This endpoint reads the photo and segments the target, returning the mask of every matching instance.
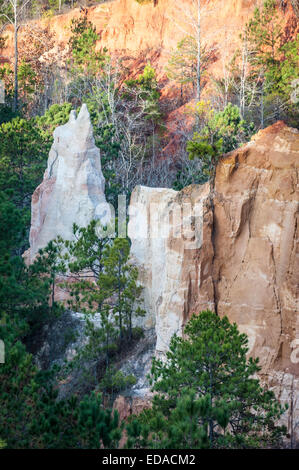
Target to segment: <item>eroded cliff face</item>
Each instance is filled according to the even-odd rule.
[[[299,191],[298,184],[299,152],[299,132],[279,122],[264,131],[260,131],[252,141],[222,161],[217,170],[215,190],[215,257],[213,265],[218,313],[222,315],[226,314],[254,339],[253,352],[260,357],[264,370],[275,369],[287,369],[291,373],[299,373],[298,366],[290,361],[292,341],[299,337],[298,296],[299,267],[298,224]]]
[[[299,131],[289,128],[278,122],[269,128],[262,131],[248,144],[228,157],[218,166],[216,179],[215,210],[215,254],[213,273],[216,289],[217,308],[219,315],[227,315],[231,321],[236,322],[240,330],[248,335],[250,343],[250,354],[260,358],[261,372],[262,379],[272,387],[282,403],[288,403],[290,409],[283,418],[293,439],[299,441],[299,249],[298,225],[299,189],[298,183],[299,153]]]
[[[237,323],[240,330],[249,336],[250,355],[260,358],[261,376],[276,391],[282,402],[287,401],[292,409],[284,418],[289,428],[299,419],[299,369],[299,317],[298,312],[299,272],[298,218],[299,196],[298,178],[299,156],[299,130],[288,128],[283,122],[279,122],[260,132],[247,144],[223,158],[217,168],[214,193],[208,185],[187,187],[179,193],[172,190],[137,187],[132,195],[129,234],[132,240],[132,258],[140,270],[140,280],[145,286],[145,305],[156,328],[157,339],[156,354],[164,354],[173,333],[182,334],[184,325],[191,314],[209,308]]]
[[[55,35],[55,47],[53,51],[57,55],[57,46],[66,48],[71,33],[69,28],[71,20],[86,14],[87,18],[95,25],[98,35],[98,49],[106,47],[111,55],[135,58],[130,67],[136,74],[149,60],[157,68],[159,78],[165,78],[165,72],[164,68],[168,61],[170,52],[182,38],[189,34],[194,34],[194,26],[190,20],[190,6],[193,0],[157,0],[159,2],[140,5],[136,0],[114,0],[88,8],[83,12],[78,8],[66,13],[36,22],[43,27],[48,27]],[[261,6],[262,0],[202,0],[202,9],[201,22],[202,38],[207,47],[215,47],[217,59],[213,67],[213,71],[223,74],[223,67],[229,56],[238,47],[240,40],[240,32],[252,14],[256,6]],[[286,34],[294,34],[297,28],[297,21],[290,1],[287,1],[285,10],[279,9],[282,25],[286,27]],[[2,60],[12,59],[14,55],[13,42],[13,28],[7,28],[4,34],[8,37],[7,48],[1,52]],[[18,35],[22,38],[22,27]],[[167,86],[165,92],[169,92]]]
[[[138,187],[133,192],[130,205],[130,220],[128,228],[128,234],[132,242],[131,254],[133,262],[138,266],[140,274],[140,282],[145,286],[144,295],[147,318],[146,325],[155,326],[157,336],[156,353],[163,353],[167,351],[171,336],[175,333],[180,333],[189,315],[190,309],[196,304],[199,309],[209,308],[214,309],[214,290],[212,276],[213,249],[212,238],[213,215],[211,209],[210,188],[208,184],[190,186],[179,192],[169,189]]]
[[[129,211],[130,216],[128,232],[132,242],[131,253],[132,262],[139,268],[140,281],[144,287],[143,296],[147,315],[141,322],[146,331],[147,342],[122,365],[124,370],[137,376],[138,384],[130,394],[147,404],[149,396],[145,375],[150,366],[152,354],[163,355],[167,350],[173,333],[183,334],[184,326],[192,314],[207,309],[214,310],[221,316],[227,315],[249,338],[249,354],[260,359],[262,380],[274,389],[281,401],[289,403],[289,410],[284,417],[290,433],[298,437],[299,407],[299,318],[298,312],[299,272],[298,224],[299,191],[298,178],[299,156],[299,131],[288,127],[281,121],[261,131],[246,145],[223,157],[217,167],[214,190],[209,184],[188,186],[179,192],[165,188],[136,187],[132,195]],[[68,123],[56,129],[44,179],[33,195],[29,261],[33,260],[38,250],[58,235],[70,239],[72,235],[72,224],[85,225],[92,219],[110,217],[104,194],[104,180],[101,170],[99,151],[95,146],[87,107],[83,106],[78,117],[72,112]],[[130,400],[120,412],[131,412]]]

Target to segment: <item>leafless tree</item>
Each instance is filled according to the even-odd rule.
[[[13,108],[15,112],[18,108],[18,33],[22,23],[25,17],[26,9],[30,5],[31,0],[7,0],[3,3],[7,5],[12,12],[5,13],[1,13],[0,16],[1,17],[7,20],[7,24],[13,25],[14,31],[14,86],[14,95]]]
[[[177,28],[187,37],[190,36],[190,29],[191,31],[191,36],[195,39],[196,45],[196,99],[199,101],[201,97],[201,83],[203,64],[203,58],[202,53],[204,49],[204,43],[203,36],[207,36],[202,31],[202,18],[212,12],[210,5],[210,0],[206,0],[204,7],[201,0],[190,0],[187,5],[185,1],[183,5],[178,4],[177,9],[180,13],[176,16],[182,19],[180,23],[172,17],[171,20],[175,23]]]
[[[230,85],[233,94],[237,99],[237,104],[239,108],[241,117],[243,119],[254,110],[259,110],[260,118],[260,127],[264,128],[264,97],[265,93],[264,82],[264,76],[265,72],[262,66],[256,67],[255,62],[256,52],[249,45],[246,33],[246,31],[242,38],[242,44],[241,48],[237,50],[232,59],[229,66],[231,77],[231,81]]]
[[[77,80],[69,86],[69,92],[81,101],[86,94],[86,90],[90,92],[90,96],[96,107],[100,111],[99,134],[101,134],[101,127],[113,128],[113,135],[110,143],[118,145],[118,156],[114,159],[108,159],[105,164],[107,169],[115,174],[116,181],[124,193],[129,194],[136,185],[146,181],[146,175],[157,161],[156,151],[159,138],[156,133],[156,112],[149,107],[149,92],[140,87],[130,87],[123,78],[123,68],[120,61],[107,58],[105,64],[97,76],[85,77],[83,83]]]
[[[220,58],[219,62],[221,66],[222,72],[221,76],[210,76],[210,79],[215,89],[216,93],[211,96],[211,100],[215,109],[221,110],[225,108],[230,101],[232,101],[232,92],[234,85],[234,76],[232,68],[232,58],[231,47],[234,40],[234,35],[232,30],[228,30],[226,29],[219,53]]]

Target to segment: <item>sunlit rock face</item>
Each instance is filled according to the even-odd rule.
[[[105,222],[109,216],[109,210],[107,206],[104,192],[105,182],[101,168],[101,162],[99,149],[95,145],[90,117],[87,107],[84,103],[77,118],[75,111],[71,112],[68,123],[55,129],[54,134],[54,141],[49,155],[47,168],[42,182],[35,191],[32,197],[32,214],[30,236],[30,252],[27,257],[30,263],[40,248],[44,247],[51,240],[59,235],[66,239],[72,239],[72,227],[74,222],[80,226],[86,226],[93,218],[100,219]]]
[[[284,421],[289,427],[299,421],[299,317],[298,313],[299,275],[298,212],[299,203],[298,182],[299,152],[299,132],[279,122],[260,132],[247,144],[223,158],[217,167],[214,195],[208,186],[191,186],[179,192],[167,189],[137,187],[132,195],[129,232],[132,242],[132,257],[140,271],[140,280],[145,285],[144,294],[145,304],[150,316],[148,320],[155,324],[157,337],[156,354],[165,353],[173,333],[181,334],[185,323],[191,314],[209,308],[237,323],[240,330],[249,336],[249,355],[260,357],[261,376],[277,393],[283,402],[288,401],[293,415],[291,420],[290,410]],[[198,243],[191,245],[185,235],[174,236],[178,222],[174,222],[174,212],[183,211],[186,201],[192,205],[188,216],[181,215],[181,223]],[[152,235],[154,227],[160,229]],[[212,212],[211,200],[215,208]],[[295,431],[299,433],[298,424]]]
[[[180,192],[169,189],[163,189],[149,188],[140,186],[135,189],[132,195],[130,209],[130,220],[128,232],[132,242],[131,254],[133,262],[139,267],[140,281],[145,287],[144,292],[145,308],[148,314],[147,321],[150,326],[156,325],[157,342],[156,349],[157,353],[164,353],[168,348],[171,336],[175,333],[180,334],[188,318],[191,305],[196,305],[199,310],[206,308],[214,309],[214,292],[211,269],[213,256],[212,235],[212,216],[209,184],[201,186],[195,185],[186,188]]]
[[[223,160],[216,170],[215,221],[216,226],[214,272],[217,288],[216,296],[219,314],[228,316],[234,321],[252,338],[252,352],[260,357],[262,366],[265,371],[273,368],[299,374],[299,367],[290,360],[293,340],[299,339],[298,297],[299,265],[298,240],[298,217],[299,197],[298,178],[299,156],[299,132],[280,122],[258,133],[252,141]]]
[[[223,160],[217,169],[215,203],[215,244],[214,275],[218,313],[237,323],[240,330],[249,336],[250,355],[260,358],[261,376],[275,391],[281,402],[289,404],[289,411],[285,414],[284,423],[293,439],[299,444],[299,256],[299,234],[298,214],[299,202],[298,170],[299,166],[299,132],[279,122],[274,125],[258,133],[252,141]]]

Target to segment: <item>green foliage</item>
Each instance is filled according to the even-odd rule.
[[[10,105],[5,103],[3,104],[0,103],[0,125],[3,123],[11,121],[11,120],[17,116],[17,114],[16,113],[12,111],[12,109]]]
[[[43,281],[45,287],[48,293],[47,298],[47,302],[49,305],[49,309],[47,313],[47,317],[48,321],[52,319],[63,311],[63,306],[60,306],[55,299],[55,288],[58,277],[66,272],[66,264],[63,258],[64,243],[62,239],[59,238],[55,241],[50,241],[45,248],[39,250],[35,260],[28,270],[34,276],[36,276]],[[41,317],[38,322],[38,319],[35,323],[41,322]]]
[[[0,244],[0,314],[8,315],[12,318],[19,317],[27,320],[36,319],[36,323],[49,314],[49,308],[47,300],[49,294],[48,285],[43,278],[39,277],[32,268],[27,268],[18,253],[23,241],[25,230],[24,222],[21,213],[9,199],[5,193],[0,192],[0,219],[1,225],[5,229],[1,231]]]
[[[290,95],[292,91],[292,82],[299,74],[298,56],[299,44],[299,33],[294,39],[285,43],[280,49],[283,53],[283,60],[280,61],[280,68],[277,62],[271,71],[271,68],[268,72],[269,74],[268,78],[269,82],[274,83],[274,91],[276,91],[282,95]],[[275,74],[273,78],[271,78],[271,74]]]
[[[99,389],[103,390],[106,394],[113,393],[133,384],[135,379],[131,376],[126,377],[120,372],[114,369],[112,362],[116,353],[121,354],[138,335],[133,328],[133,317],[143,316],[145,312],[139,307],[142,287],[137,284],[138,274],[136,268],[129,264],[129,240],[120,238],[109,238],[107,229],[94,220],[86,227],[80,228],[74,224],[74,241],[53,240],[40,255],[32,267],[38,272],[45,272],[44,279],[48,280],[48,284],[52,294],[50,305],[59,309],[55,301],[55,284],[58,274],[72,277],[72,282],[62,282],[63,287],[68,290],[70,297],[68,301],[69,307],[73,310],[82,312],[86,314],[86,328],[85,333],[88,338],[87,344],[78,351],[72,363],[68,365],[66,369],[76,367],[82,368],[82,364],[91,361],[96,361],[103,372],[96,378],[92,376],[86,379],[95,386],[100,379]],[[101,319],[100,325],[95,327],[94,323],[89,320],[90,316],[97,313]]]
[[[243,141],[247,140],[253,129],[253,123],[249,127],[245,121],[241,119],[240,113],[238,107],[229,103],[222,112],[216,112],[210,107],[209,103],[199,102],[197,105],[196,112],[199,118],[204,124],[200,132],[195,132],[192,140],[187,143],[187,149],[190,159],[199,158],[202,163],[202,173],[206,176],[214,179],[216,166],[222,154],[230,151],[236,148]]]
[[[50,107],[42,116],[37,116],[35,119],[36,126],[38,127],[41,137],[41,139],[46,149],[45,151],[48,152],[53,141],[53,133],[55,128],[68,122],[70,113],[73,108],[71,103],[65,103],[61,104],[55,104]]]
[[[51,243],[41,252],[33,265],[27,268],[18,253],[23,241],[25,225],[21,210],[17,208],[6,193],[0,191],[0,222],[2,229],[0,235],[0,337],[5,343],[5,363],[0,365],[0,390],[1,398],[0,423],[1,447],[16,448],[90,448],[117,447],[120,436],[117,413],[113,414],[102,406],[100,396],[86,397],[80,402],[75,398],[57,401],[57,393],[52,389],[53,372],[38,372],[32,355],[27,352],[25,345],[31,335],[40,330],[43,325],[49,323],[55,314],[59,313],[59,307],[54,298],[54,285],[57,274],[64,271],[64,262],[60,260],[62,253],[62,244]]]
[[[122,371],[118,370],[113,366],[110,366],[105,372],[105,374],[102,379],[99,385],[99,389],[104,395],[108,395],[108,397],[112,397],[112,401],[119,393],[127,388],[131,387],[136,384],[136,378],[132,375],[125,375]]]
[[[96,50],[96,43],[98,39],[95,26],[84,16],[84,17],[76,19],[72,19],[70,28],[72,35],[69,41],[69,45],[71,50],[74,66],[78,68],[79,71],[95,74],[100,70],[105,61],[105,57],[106,49],[98,52]]]
[[[50,371],[38,372],[32,355],[27,352],[24,342],[34,331],[50,321],[53,314],[59,312],[49,300],[51,299],[56,275],[64,271],[64,260],[60,260],[62,244],[50,243],[45,249],[40,251],[38,258],[32,266],[26,268],[22,259],[14,254],[22,240],[24,227],[21,213],[9,199],[5,193],[0,192],[0,223],[5,229],[0,232],[0,338],[5,342],[5,363],[0,365],[0,390],[1,398],[0,421],[1,448],[5,445],[9,448],[117,448],[121,433],[118,423],[118,415],[103,407],[100,395],[93,395],[84,398],[80,403],[74,396],[67,400],[57,401],[57,392],[52,388],[53,375]],[[117,374],[120,378],[124,384],[125,378]]]
[[[299,63],[298,46],[299,36],[287,40],[283,39],[283,29],[281,25],[275,0],[266,0],[261,8],[256,8],[253,17],[247,25],[245,33],[250,49],[250,57],[251,73],[252,77],[261,76],[260,86],[262,86],[263,102],[265,118],[271,122],[278,119],[289,119],[291,123],[296,124],[296,117],[298,120],[298,110],[295,103],[291,102],[292,85],[293,81],[298,78],[299,68]]]
[[[72,299],[69,304],[75,309],[79,308],[86,313],[93,313],[97,312],[103,314],[103,320],[109,324],[109,315],[113,315],[113,322],[118,326],[120,342],[122,341],[124,333],[132,339],[132,315],[141,316],[145,314],[138,306],[142,288],[137,285],[137,269],[128,262],[130,244],[127,238],[117,238],[113,239],[103,235],[105,228],[100,226],[98,222],[93,221],[85,228],[80,228],[74,224],[74,234],[77,239],[73,242],[66,242],[68,253],[67,257],[70,261],[68,267],[72,275],[77,276],[77,280],[69,286]],[[108,342],[110,348],[110,343],[107,338],[106,344],[107,348],[106,354],[108,357]]]
[[[94,26],[86,18],[73,21],[71,28],[73,33],[70,42],[72,53],[70,76],[70,82],[68,86],[68,96],[71,101],[78,104],[87,103],[91,116],[94,129],[96,144],[101,151],[102,170],[107,182],[106,193],[107,200],[117,207],[117,196],[121,193],[129,196],[136,182],[130,184],[128,180],[133,178],[134,170],[129,172],[127,168],[137,166],[140,173],[143,161],[156,151],[159,136],[162,131],[161,120],[162,116],[159,102],[160,94],[158,87],[155,70],[148,64],[136,79],[125,80],[129,73],[121,61],[113,62],[106,54],[106,50],[99,52],[95,51],[97,36]],[[85,39],[86,35],[90,38],[86,43]],[[83,51],[86,46],[89,52]],[[85,45],[90,42],[89,46]]]
[[[172,53],[167,66],[166,71],[168,78],[175,81],[183,86],[190,84],[194,87],[197,79],[198,43],[197,39],[193,36],[187,36],[178,42],[177,47]],[[204,79],[207,68],[214,59],[215,53],[214,49],[209,49],[204,44],[201,48],[201,59],[200,63],[201,75],[201,80]]]
[[[86,101],[93,125],[96,145],[101,150],[101,161],[103,174],[105,178],[105,193],[107,201],[117,208],[118,195],[122,193],[123,189],[120,183],[117,179],[116,170],[116,164],[120,156],[122,136],[117,134],[115,123],[112,115],[109,100],[109,95],[103,90],[97,90],[87,97]]]
[[[4,81],[5,87],[6,97],[12,95],[13,91],[13,71],[10,65],[11,64],[4,63],[0,68],[0,79]]]
[[[80,77],[80,73],[75,74],[74,79],[70,87],[72,99],[77,102],[86,102],[89,110],[93,126],[96,144],[101,152],[102,170],[106,180],[106,198],[115,208],[118,204],[118,194],[124,194],[129,197],[133,188],[142,177],[142,166],[156,151],[160,137],[164,129],[162,125],[162,115],[159,101],[160,95],[155,70],[148,64],[136,79],[124,80],[125,70],[121,64],[113,65],[110,59],[106,58],[104,66],[98,70],[97,74],[91,73],[88,79]],[[136,172],[138,177],[133,178]]]
[[[11,196],[11,200],[23,211],[29,223],[29,206],[32,193],[42,179],[42,174],[45,168],[45,164],[46,156],[45,151],[39,130],[37,129],[33,120],[28,120],[18,117],[10,121],[0,125],[0,190],[5,191]]]
[[[12,6],[11,2],[3,0],[1,0],[0,3],[1,12],[0,21],[0,25],[5,25],[7,22],[7,18],[3,15],[11,16],[13,9],[12,11]]]
[[[164,410],[160,410],[156,405],[152,410],[146,410],[138,417],[133,417],[129,422],[126,428],[128,438],[126,444],[126,448],[142,448],[165,449],[199,449],[209,448],[207,425],[198,425],[206,411],[208,397],[197,399],[194,392],[186,390],[181,396],[177,398],[174,408],[170,409],[166,417]]]
[[[9,256],[10,252],[20,243],[24,234],[23,229],[23,225],[20,212],[11,201],[8,195],[7,196],[4,192],[0,192],[0,224],[2,228],[0,235],[0,256],[2,259],[7,255]]]
[[[138,76],[137,79],[131,79],[126,81],[126,86],[125,95],[128,99],[132,99],[132,95],[131,93],[133,90],[133,97],[137,96],[136,95],[136,89],[140,90],[138,94],[138,98],[145,101],[144,116],[145,120],[150,120],[157,124],[161,118],[161,113],[159,107],[160,92],[159,91],[157,82],[155,69],[149,64],[147,64],[144,69],[143,73]]]
[[[38,403],[37,411],[41,414],[35,416],[30,425],[29,431],[35,440],[33,448],[56,448],[60,449],[81,448],[86,449],[117,448],[121,433],[118,423],[118,413],[104,408],[102,404],[101,396],[94,394],[84,397],[81,402],[74,396],[67,400],[54,401],[57,397],[57,393],[50,389],[45,391]]]
[[[211,120],[207,124],[208,129],[204,129],[204,133],[217,134],[222,137],[222,151],[226,153],[231,151],[238,147],[242,141],[246,141],[253,132],[254,129],[253,124],[248,125],[245,121],[241,119],[240,113],[238,107],[228,103],[224,110],[219,112],[216,112]]]
[[[167,74],[170,79],[174,80],[183,85],[189,83],[194,84],[196,79],[197,50],[197,46],[196,39],[191,36],[187,36],[178,43],[177,48],[172,54],[166,69]]]
[[[256,47],[255,61],[265,67],[270,66],[275,62],[277,55],[279,46],[279,42],[282,35],[282,29],[278,19],[278,11],[276,7],[276,0],[265,0],[262,8],[256,8],[253,17],[248,23],[246,32],[249,42]]]
[[[34,379],[37,371],[33,365],[31,355],[27,354],[24,346],[20,339],[24,334],[27,329],[26,323],[18,318],[11,322],[9,317],[5,319],[5,324],[0,325],[0,336],[5,343],[5,364],[1,364],[0,371],[0,389],[2,404],[0,412],[0,432],[2,437],[6,442],[8,447],[25,447],[30,444],[27,439],[26,427],[34,413],[34,404],[38,387]]]
[[[0,338],[5,341],[6,363],[0,365],[0,448],[117,448],[121,435],[117,414],[102,406],[117,393],[135,384],[136,378],[117,369],[115,359],[123,354],[141,335],[142,331],[133,328],[133,318],[145,315],[140,307],[141,287],[137,282],[138,272],[129,262],[129,240],[108,237],[109,228],[99,227],[95,221],[85,228],[74,227],[75,242],[65,242],[59,238],[40,251],[36,260],[30,267],[26,267],[20,255],[26,246],[31,194],[41,180],[55,127],[67,123],[72,107],[87,102],[94,128],[96,143],[100,150],[108,200],[115,203],[120,192],[129,195],[137,180],[128,176],[143,172],[149,156],[154,161],[157,139],[163,132],[159,87],[155,71],[149,63],[137,78],[126,80],[128,70],[116,65],[106,56],[106,50],[96,51],[98,37],[95,27],[84,17],[72,20],[70,41],[71,57],[69,71],[72,76],[66,92],[72,103],[54,104],[44,115],[29,119],[22,118],[23,106],[17,115],[11,111],[13,92],[13,71],[9,65],[0,66],[0,79],[5,82],[6,104],[0,106],[0,224],[3,229],[0,234]],[[139,418],[134,417],[127,427],[128,447],[172,448],[241,447],[265,447],[279,444],[283,429],[274,425],[283,411],[272,393],[262,388],[254,376],[259,369],[257,360],[246,359],[247,343],[244,335],[240,335],[235,326],[209,312],[204,312],[197,317],[193,317],[186,327],[186,339],[173,337],[166,362],[154,359],[152,370],[154,398],[152,410],[144,411]],[[295,126],[299,110],[291,99],[293,82],[298,76],[298,37],[286,42],[279,24],[274,0],[267,0],[262,8],[256,10],[246,29],[246,39],[249,49],[250,75],[246,100],[255,104],[254,118],[259,106],[264,106],[267,121],[284,117]],[[54,371],[37,372],[33,356],[25,349],[31,337],[60,314],[61,308],[55,297],[55,285],[61,274],[67,277],[72,276],[70,308],[87,313],[86,331],[89,341],[76,357],[76,365],[84,369],[84,361],[97,361],[98,368],[94,375],[94,385],[104,396],[94,393],[80,401],[75,397],[58,401]],[[202,182],[209,177],[214,178],[216,165],[222,153],[228,152],[250,137],[253,127],[241,118],[238,108],[230,103],[219,112],[200,102],[196,110],[198,127],[187,147],[190,158],[200,161],[197,174],[191,173],[192,182]],[[182,85],[196,82],[197,42],[193,37],[186,37],[178,45],[169,62],[168,75]],[[18,78],[23,102],[28,106],[36,92],[36,72],[28,62],[20,60]],[[59,8],[59,0],[35,2],[35,8],[51,8],[50,14]],[[214,57],[203,48],[201,52],[201,73]],[[97,329],[89,317],[97,312],[101,316],[101,326]],[[72,334],[66,330],[65,341],[73,340]],[[4,39],[0,37],[0,49],[4,47]],[[136,0],[141,4],[151,0]]]
[[[24,102],[28,103],[32,97],[35,91],[36,81],[36,74],[31,65],[23,60],[19,63],[18,74],[19,86]]]
[[[257,379],[253,378],[259,370],[258,359],[246,358],[248,340],[245,334],[239,334],[236,324],[230,324],[227,317],[221,318],[208,310],[192,317],[185,327],[185,339],[173,335],[165,360],[154,359],[152,364],[151,379],[154,396],[152,409],[144,412],[130,424],[127,430],[129,438],[128,446],[138,446],[143,440],[149,448],[252,448],[277,446],[286,429],[275,424],[284,410],[279,404],[272,391],[264,390]]]
[[[18,257],[14,256],[14,252],[19,246],[24,235],[24,228],[21,213],[10,200],[6,193],[0,192],[0,222],[2,229],[0,233],[0,312],[14,313],[16,301],[20,295],[22,302],[23,300],[24,291],[21,287],[18,288],[22,270],[23,272],[22,265]]]
[[[265,75],[267,95],[265,100],[265,104],[269,113],[273,108],[275,118],[279,119],[283,118],[291,125],[298,128],[298,122],[299,116],[297,99],[292,100],[292,93],[295,91],[296,81],[299,75],[299,34],[295,39],[284,44],[279,50],[281,57],[267,67]]]
[[[0,126],[4,122],[9,121],[15,117],[16,117],[16,113],[12,111],[13,87],[13,72],[11,67],[9,64],[5,64],[0,67],[0,80],[3,81],[5,90],[5,103],[0,103]]]
[[[5,448],[6,446],[6,442],[1,439],[0,440],[0,450]]]
[[[87,448],[106,448],[113,449],[117,448],[121,437],[121,431],[119,427],[119,419],[117,411],[112,414],[110,410],[106,410],[101,407],[101,398],[95,394],[91,394],[91,396],[84,399],[80,404],[78,424],[79,422],[78,434],[82,436],[81,439],[86,441]]]
[[[93,394],[84,398],[80,403],[76,397],[65,400],[57,401],[57,394],[49,384],[45,387],[42,373],[38,373],[33,363],[33,359],[18,338],[22,328],[22,324],[6,322],[5,329],[0,326],[0,335],[5,338],[6,352],[6,363],[1,365],[0,374],[1,378],[0,387],[2,402],[0,413],[0,432],[9,448],[117,448],[121,433],[118,422],[118,413],[103,408],[100,395]]]

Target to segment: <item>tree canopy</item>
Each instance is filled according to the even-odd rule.
[[[140,445],[141,440],[147,447],[160,448],[251,448],[276,446],[286,430],[276,424],[283,412],[283,408],[276,399],[273,392],[263,388],[256,376],[259,370],[258,359],[247,358],[248,346],[248,339],[246,335],[239,332],[236,324],[231,324],[226,317],[221,318],[211,311],[204,311],[197,315],[193,315],[184,328],[184,337],[173,336],[165,360],[153,358],[151,373],[152,390],[154,394],[152,409],[144,412],[128,426],[128,446]]]

